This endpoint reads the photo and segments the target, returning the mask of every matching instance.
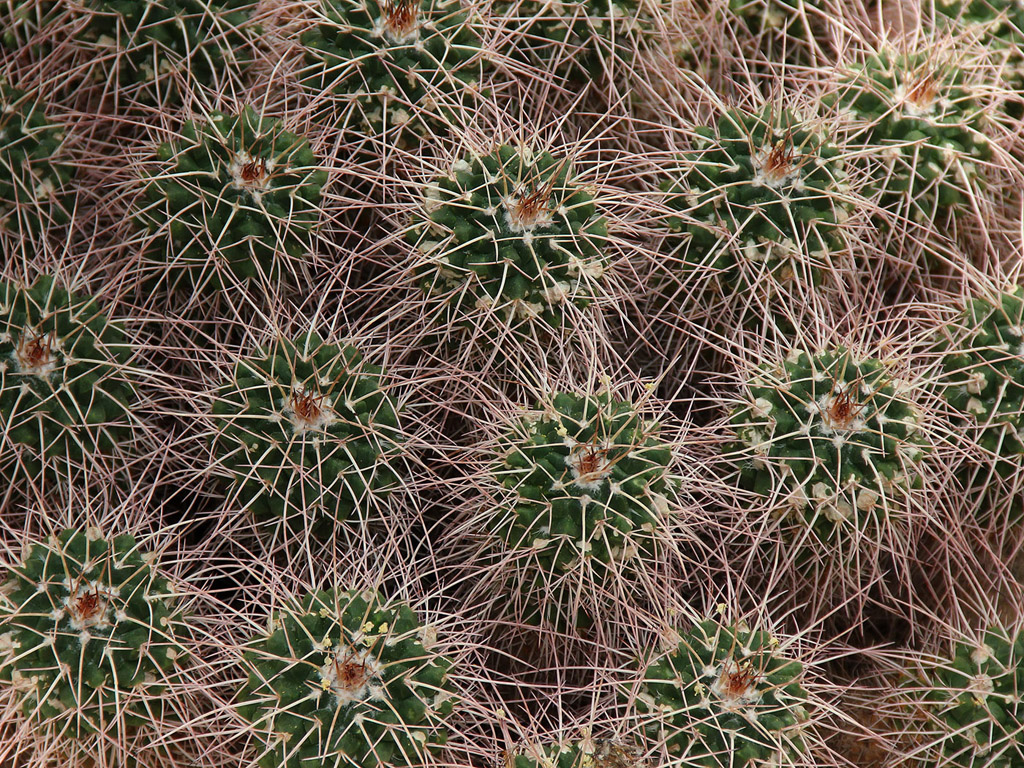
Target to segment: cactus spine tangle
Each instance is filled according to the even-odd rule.
[[[418,250],[416,271],[424,291],[443,298],[462,322],[481,313],[492,313],[513,323],[538,321],[556,329],[562,326],[566,305],[584,308],[599,291],[605,268],[606,218],[598,216],[592,196],[573,180],[568,159],[557,160],[549,154],[503,146],[487,156],[470,156],[456,163],[449,178],[441,178],[427,186],[422,208],[416,212],[407,239]]]
[[[660,657],[650,659],[642,667],[636,691],[625,686],[620,695],[634,705],[649,737],[662,742],[673,759],[682,759],[684,764],[719,768],[785,764],[803,749],[800,728],[808,718],[808,695],[802,687],[803,664],[780,654],[778,640],[767,632],[749,630],[744,624],[725,626],[713,621],[704,621],[683,636],[677,648]]]
[[[13,567],[0,592],[0,680],[20,693],[25,714],[35,719],[57,721],[74,737],[102,731],[113,723],[138,726],[162,710],[167,688],[186,655],[183,617],[167,580],[156,573],[153,556],[140,552],[131,535],[105,539],[95,529],[69,530],[27,547],[21,565]]]
[[[743,404],[735,409],[730,419],[738,439],[735,456],[742,461],[738,479],[741,486],[777,501],[780,515],[793,514],[805,521],[824,543],[849,534],[849,525],[861,531],[872,522],[901,511],[901,496],[921,482],[918,465],[928,449],[919,429],[920,412],[881,360],[859,357],[842,347],[815,354],[795,350],[780,366],[766,365],[747,383]]]
[[[279,120],[261,117],[250,106],[234,117],[214,111],[208,122],[188,121],[181,130],[181,139],[160,145],[157,154],[161,167],[146,173],[145,194],[149,202],[136,216],[138,224],[151,232],[156,267],[171,285],[204,294],[234,283],[280,275],[283,256],[301,257],[312,247],[311,232],[318,222],[321,190],[327,179],[326,171],[319,168],[307,140],[284,130]]]
[[[387,601],[377,592],[323,591],[307,595],[300,604],[272,616],[268,634],[252,640],[244,656],[249,679],[239,696],[238,713],[263,733],[267,743],[258,763],[265,768],[303,768],[310,766],[369,768],[423,765],[428,756],[447,741],[446,718],[453,708],[453,689],[447,678],[452,663],[432,650],[437,631],[421,624],[413,610],[403,602]]]
[[[280,338],[255,357],[238,362],[233,379],[220,387],[214,402],[214,453],[231,475],[235,496],[250,507],[259,521],[285,521],[301,530],[327,536],[335,523],[355,515],[368,516],[398,481],[387,460],[396,458],[399,437],[397,412],[387,391],[382,369],[363,362],[361,353],[355,347],[326,344],[312,331],[293,340]]]

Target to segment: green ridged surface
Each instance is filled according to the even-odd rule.
[[[65,723],[73,737],[99,731],[121,719],[128,725],[138,725],[162,711],[168,681],[185,656],[182,618],[167,580],[156,573],[151,555],[139,552],[131,535],[107,540],[94,531],[67,530],[27,549],[22,564],[13,567],[0,592],[0,682],[14,686],[27,716]]]
[[[280,120],[262,117],[250,106],[235,116],[212,112],[209,122],[187,121],[178,140],[160,145],[157,154],[159,166],[149,171],[144,179],[147,202],[137,215],[137,223],[154,235],[150,257],[163,267],[169,284],[183,290],[210,293],[232,282],[279,275],[284,254],[301,259],[312,246],[312,231],[320,219],[321,190],[327,179],[326,171],[320,169],[307,140],[283,129]]]
[[[932,689],[926,696],[933,715],[944,728],[938,739],[947,762],[941,763],[954,768],[1018,768],[1024,764],[1024,742],[1020,739],[1024,726],[1024,710],[1020,698],[1024,685],[1024,635],[1008,633],[1006,629],[994,628],[984,634],[982,643],[960,643],[955,646],[953,656],[937,665],[928,682]]]
[[[63,199],[66,185],[72,176],[72,168],[61,162],[59,158],[64,138],[62,129],[48,120],[39,99],[19,90],[10,87],[0,80],[0,230],[16,234],[35,234],[49,223],[65,223],[69,218]]]
[[[92,297],[80,297],[56,286],[52,277],[40,277],[29,289],[0,282],[0,412],[6,441],[24,447],[17,455],[7,454],[1,472],[10,483],[21,472],[36,480],[44,458],[73,466],[91,465],[94,454],[110,452],[133,438],[131,408],[137,397],[127,373],[132,353],[119,324],[109,321]]]
[[[388,394],[382,368],[365,363],[355,347],[326,344],[314,333],[291,340],[281,339],[237,365],[233,379],[221,387],[214,402],[215,434],[212,445],[219,465],[231,473],[239,502],[249,505],[258,520],[287,520],[296,528],[304,531],[303,519],[317,535],[329,535],[334,523],[362,515],[370,516],[398,481],[388,462],[398,452],[398,415]]]
[[[529,570],[536,576],[525,585],[529,610],[521,619],[532,623],[542,618],[550,623],[583,626],[593,622],[584,607],[572,616],[575,574],[586,573],[598,592],[617,575],[626,574],[655,556],[655,533],[663,531],[674,480],[670,475],[671,447],[658,439],[658,425],[644,422],[632,404],[615,399],[608,393],[585,396],[561,393],[538,405],[538,412],[522,420],[503,440],[504,461],[495,469],[504,487],[512,492],[511,509],[497,512],[494,531],[506,548],[530,554]]]
[[[928,448],[919,430],[919,411],[884,363],[873,358],[861,358],[840,347],[811,356],[806,352],[794,352],[779,366],[766,366],[746,385],[743,402],[729,418],[739,441],[726,449],[731,459],[740,464],[738,482],[744,488],[775,500],[781,513],[801,515],[824,542],[833,541],[850,525],[860,529],[871,521],[898,512],[907,489],[920,485],[919,463]]]
[[[840,227],[848,214],[848,204],[841,199],[846,190],[844,166],[839,150],[822,135],[785,110],[777,115],[770,106],[757,115],[731,109],[720,117],[717,130],[697,127],[701,142],[697,150],[678,157],[678,167],[669,167],[661,185],[668,207],[688,217],[669,217],[670,242],[680,242],[678,235],[686,238],[685,260],[694,269],[714,269],[723,291],[730,294],[764,286],[765,277],[769,275],[779,284],[795,281],[817,286],[828,255],[843,246]]]
[[[808,697],[801,685],[803,666],[799,661],[785,658],[778,650],[778,641],[766,631],[751,631],[744,626],[723,626],[714,621],[704,621],[683,636],[675,650],[647,662],[634,700],[632,687],[623,688],[619,696],[634,702],[649,738],[664,742],[669,753],[686,764],[711,768],[750,768],[754,766],[787,764],[791,756],[803,750],[799,726],[808,719],[807,705]]]
[[[920,221],[931,221],[938,212],[964,213],[970,210],[968,184],[980,189],[985,185],[978,167],[992,157],[992,146],[982,131],[984,124],[984,104],[972,87],[967,84],[962,70],[929,54],[898,55],[883,53],[871,57],[840,83],[837,95],[825,104],[847,113],[866,129],[856,140],[872,146],[871,157],[881,163],[874,170],[874,183],[882,193],[882,205],[909,205],[913,216]]]
[[[605,269],[606,218],[598,216],[592,195],[573,180],[569,163],[545,153],[537,155],[504,145],[489,156],[469,156],[455,165],[453,175],[428,185],[422,211],[417,212],[407,240],[418,249],[420,262],[415,268],[424,292],[444,296],[459,318],[491,309],[504,319],[543,322],[558,329],[564,318],[563,304],[570,303],[580,308],[587,306],[598,288]]]
[[[941,392],[959,415],[958,426],[969,431],[986,452],[997,459],[996,467],[1004,476],[1020,472],[1024,449],[1024,286],[1015,286],[1010,290],[991,298],[972,298],[956,324],[947,330],[950,338],[942,344],[944,377]]]
[[[393,141],[414,147],[426,136],[445,135],[460,109],[472,106],[473,94],[484,68],[479,24],[457,0],[397,0],[392,4],[369,0],[324,0],[320,7],[318,24],[302,35],[306,66],[300,74],[306,87],[316,94],[327,92],[353,101],[355,110],[348,125],[373,135],[387,131]]]
[[[239,696],[238,713],[253,724],[269,743],[258,763],[265,768],[298,768],[348,766],[363,768],[420,765],[447,740],[445,721],[453,706],[452,687],[447,678],[452,663],[432,650],[435,631],[421,624],[415,613],[403,602],[387,601],[377,592],[323,591],[307,595],[298,607],[274,614],[268,635],[254,638],[244,656],[249,679]]]

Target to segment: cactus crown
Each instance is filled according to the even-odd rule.
[[[244,656],[249,680],[240,694],[239,713],[267,735],[268,744],[259,762],[267,768],[298,768],[310,765],[363,767],[422,765],[427,754],[446,742],[445,718],[451,711],[453,690],[447,678],[452,662],[433,651],[435,630],[422,625],[408,604],[386,600],[377,592],[323,591],[307,595],[297,607],[273,615],[267,636],[254,638]]]
[[[814,355],[797,350],[778,367],[766,366],[747,384],[744,402],[730,416],[740,444],[732,446],[745,460],[738,475],[742,486],[779,500],[781,513],[800,513],[825,542],[834,539],[835,533],[851,523],[859,528],[874,518],[891,512],[898,495],[921,481],[915,467],[927,448],[918,428],[919,412],[880,360],[863,359],[840,347]]]
[[[95,452],[106,453],[132,437],[130,408],[136,399],[132,385],[124,373],[132,354],[119,325],[108,320],[92,298],[81,298],[55,286],[52,276],[43,276],[29,289],[0,282],[0,411],[8,441],[29,448],[29,454],[11,458],[19,470],[35,474],[43,457],[80,466]]]
[[[277,274],[281,250],[297,258],[311,247],[310,232],[319,220],[319,202],[327,174],[318,167],[307,140],[284,130],[279,120],[260,117],[250,106],[234,117],[214,111],[207,123],[188,121],[181,130],[182,139],[159,146],[158,157],[163,167],[147,174],[145,192],[150,204],[138,213],[137,222],[155,235],[155,243],[168,251],[157,255],[164,271],[170,258],[176,283],[183,278],[189,290],[196,288],[205,291],[230,283],[226,275],[238,281]]]
[[[783,657],[778,650],[778,641],[766,631],[751,631],[744,625],[721,625],[714,621],[704,621],[683,636],[677,648],[662,657],[652,659],[641,669],[641,680],[634,699],[628,686],[620,694],[634,703],[649,736],[663,742],[671,755],[689,764],[718,768],[777,764],[784,755],[803,749],[798,727],[808,718],[806,706],[808,697],[801,685],[803,665],[798,661]]]
[[[984,119],[984,105],[967,84],[960,68],[924,54],[898,54],[884,52],[872,56],[844,80],[832,102],[864,124],[864,141],[876,146],[881,166],[875,176],[884,204],[909,200],[915,217],[922,220],[932,220],[935,209],[958,211],[965,198],[963,178],[982,183],[978,175],[978,164],[991,158],[991,144],[980,130]]]
[[[657,438],[658,426],[644,421],[631,403],[617,400],[609,394],[581,395],[560,393],[538,404],[538,412],[527,417],[502,439],[503,463],[495,470],[504,486],[512,492],[512,515],[500,514],[494,531],[508,548],[528,552],[534,561],[529,570],[539,581],[527,589],[529,602],[559,592],[558,581],[579,572],[582,563],[598,585],[636,560],[653,554],[655,531],[661,531],[675,481],[670,472],[671,448]],[[548,618],[562,616],[566,608],[557,597],[541,608]],[[582,609],[571,624],[588,625],[590,618]],[[523,620],[535,621],[542,616],[532,615]]]
[[[566,302],[582,308],[588,304],[606,267],[603,254],[607,232],[606,219],[598,216],[592,196],[572,181],[569,164],[546,153],[536,155],[504,145],[490,155],[469,157],[455,164],[453,176],[439,179],[427,187],[423,209],[417,212],[407,238],[423,256],[417,270],[423,289],[432,294],[442,294],[462,318],[474,312],[493,311],[510,320],[538,320],[556,328],[561,327]]]
[[[63,139],[62,130],[46,118],[38,101],[21,91],[10,87],[0,79],[0,166],[4,170],[0,175],[0,231],[32,233],[41,230],[48,221],[65,222],[69,217],[61,201],[63,187],[72,175],[72,168],[57,161]]]
[[[950,330],[950,340],[943,342],[943,363],[946,379],[942,391],[946,399],[961,415],[961,421],[977,430],[976,439],[989,454],[1002,459],[997,466],[1004,475],[1019,471],[1021,459],[1024,455],[1024,286],[1016,286],[996,297],[971,299],[957,325],[963,330]]]
[[[843,191],[845,174],[838,149],[787,111],[778,114],[769,106],[758,115],[731,109],[720,117],[717,133],[701,126],[697,131],[703,146],[678,158],[679,167],[668,169],[669,177],[661,184],[669,208],[687,214],[689,222],[678,216],[668,219],[671,232],[688,234],[687,261],[697,265],[710,265],[718,271],[721,284],[730,292],[748,288],[770,274],[781,283],[802,277],[815,285],[820,282],[820,262],[825,254],[842,246],[838,228],[847,215],[849,205],[836,198]],[[809,258],[810,264],[799,264]]]
[[[327,535],[336,521],[343,521],[358,510],[372,510],[373,499],[386,497],[397,480],[387,461],[396,455],[399,436],[397,411],[386,391],[382,368],[365,363],[355,347],[326,344],[312,331],[294,340],[280,338],[256,357],[239,362],[233,379],[219,389],[212,409],[215,421],[214,452],[231,474],[237,491],[259,520],[305,518],[314,534]]]
[[[27,548],[21,565],[13,567],[0,593],[0,678],[22,693],[25,715],[38,719],[61,719],[76,736],[100,731],[123,716],[127,725],[142,723],[149,713],[159,712],[168,680],[184,655],[182,613],[176,606],[168,581],[155,573],[152,557],[140,553],[132,536],[103,539],[94,529],[83,531],[68,530]]]
[[[932,714],[944,728],[938,742],[951,765],[967,768],[1009,768],[1024,762],[1024,752],[1019,735],[1024,725],[1024,709],[1020,702],[1020,692],[1024,686],[1024,634],[996,627],[986,632],[981,642],[965,642],[956,644],[952,657],[936,665],[929,677],[927,695]]]
[[[479,32],[457,0],[323,0],[319,23],[301,36],[307,65],[301,76],[306,86],[316,93],[328,92],[353,99],[358,112],[354,122],[372,135],[387,131],[400,144],[415,146],[424,135],[446,131],[475,88],[482,72],[482,45]]]

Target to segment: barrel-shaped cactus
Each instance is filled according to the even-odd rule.
[[[1024,708],[1019,694],[1024,687],[1024,634],[994,626],[976,640],[956,643],[951,657],[938,662],[927,676],[924,700],[940,729],[935,741],[943,753],[942,764],[962,768],[1009,768],[1024,764],[1024,743],[1020,740],[1024,726]]]
[[[292,339],[279,338],[256,356],[237,363],[233,378],[218,389],[213,405],[214,427],[213,448],[218,462],[230,475],[235,499],[251,508],[258,521],[285,521],[292,528],[327,536],[335,523],[354,517],[369,518],[398,481],[387,461],[396,457],[399,419],[380,367],[365,363],[356,347],[325,344],[314,332]]]
[[[742,400],[729,419],[739,441],[729,447],[729,460],[739,462],[738,481],[742,487],[769,498],[782,516],[790,514],[809,525],[824,543],[849,534],[849,526],[862,531],[872,523],[903,510],[906,492],[921,484],[920,462],[928,448],[919,426],[921,410],[881,360],[857,356],[842,346],[816,354],[796,350],[779,365],[764,365],[746,385]]]
[[[641,663],[639,685],[623,687],[621,696],[634,707],[649,738],[664,744],[670,755],[686,764],[714,768],[750,768],[754,766],[786,764],[803,749],[800,727],[809,718],[808,695],[802,686],[803,664],[780,653],[778,640],[766,631],[752,631],[744,625],[723,625],[715,621],[704,621],[682,636],[677,648]]]
[[[844,78],[829,103],[853,119],[858,138],[871,150],[864,155],[871,162],[872,177],[883,205],[899,207],[918,221],[932,221],[938,213],[963,213],[972,188],[984,188],[984,178],[978,167],[992,157],[992,146],[983,132],[985,103],[967,81],[963,70],[955,64],[927,53],[898,54],[886,51],[870,57]]]
[[[829,256],[842,246],[841,225],[848,215],[844,166],[839,150],[817,129],[800,121],[792,113],[768,107],[756,114],[731,109],[721,116],[716,130],[698,127],[699,148],[676,159],[661,185],[668,208],[686,215],[669,217],[670,242],[681,242],[688,266],[715,271],[722,293],[733,295],[754,288],[767,294],[797,280],[810,288],[821,282],[821,269],[830,263]]]
[[[281,262],[286,256],[301,257],[311,248],[311,232],[319,220],[319,202],[327,174],[318,165],[307,140],[283,129],[280,120],[261,117],[248,106],[236,116],[213,112],[208,122],[190,121],[183,126],[180,138],[157,148],[158,164],[147,172],[144,185],[147,202],[136,215],[137,222],[152,234],[149,258],[169,285],[190,291],[209,292],[234,283],[280,274]]]
[[[1024,287],[1019,285],[993,297],[971,298],[959,320],[945,332],[942,342],[944,376],[941,391],[956,413],[960,434],[969,433],[994,461],[1003,476],[1019,472],[1024,460]]]
[[[140,551],[131,535],[104,539],[96,529],[68,530],[27,547],[22,564],[13,566],[0,592],[0,684],[13,686],[26,715],[37,720],[59,723],[73,738],[118,727],[141,725],[163,710],[169,683],[173,683],[187,654],[187,627],[169,581],[154,570],[154,556]]]
[[[656,535],[665,530],[668,509],[675,482],[671,472],[671,447],[658,438],[658,425],[644,420],[634,405],[605,393],[589,395],[558,393],[539,403],[538,407],[505,435],[501,444],[502,459],[494,472],[509,492],[509,508],[496,509],[491,528],[505,550],[530,558],[523,577],[525,613],[519,619],[530,622],[545,621],[556,625],[583,626],[593,622],[592,605],[616,577],[628,577],[656,556]],[[574,611],[581,576],[591,588],[589,598]]]
[[[238,696],[238,711],[262,736],[266,744],[257,761],[265,768],[305,768],[309,766],[372,768],[420,765],[448,739],[444,720],[453,708],[453,689],[447,675],[453,664],[435,651],[436,629],[422,624],[412,609],[401,601],[386,601],[379,593],[335,590],[309,594],[297,605],[274,614],[267,634],[251,640],[244,655],[248,681]]]
[[[306,65],[300,75],[305,86],[316,95],[331,94],[352,110],[347,120],[348,128],[374,136],[385,133],[391,142],[415,147],[425,135],[446,135],[453,123],[458,124],[460,110],[469,106],[485,65],[478,24],[458,0],[322,0],[316,25],[302,35]]]
[[[227,74],[244,64],[244,49],[251,29],[250,18],[257,4],[252,0],[161,0],[157,2],[139,2],[135,0],[85,0],[72,6],[67,28],[74,46],[90,56],[89,69],[94,79],[102,82],[115,81],[125,93],[138,101],[163,105],[180,99],[182,87],[189,88],[196,84],[212,86],[222,82]]]
[[[60,223],[67,220],[68,214],[62,198],[73,169],[59,159],[63,138],[63,129],[47,120],[40,98],[10,87],[0,80],[0,198],[0,232],[33,234],[49,222]]]
[[[120,325],[108,319],[93,298],[77,296],[57,286],[51,277],[41,277],[29,288],[0,282],[0,413],[4,435],[0,448],[0,473],[10,483],[22,477],[36,483],[45,462],[46,469],[62,471],[91,464],[100,455],[112,455],[134,437],[132,408],[138,397],[128,370],[132,352]]]
[[[501,147],[487,156],[472,155],[456,163],[449,178],[441,178],[427,186],[422,207],[416,213],[406,239],[417,249],[415,270],[426,293],[444,298],[458,321],[492,313],[511,323],[538,321],[554,328],[561,328],[567,303],[584,308],[598,292],[605,267],[606,219],[598,215],[592,195],[573,179],[568,159],[558,160],[546,152],[536,155],[525,148]]]

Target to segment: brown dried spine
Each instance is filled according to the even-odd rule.
[[[403,39],[409,35],[415,30],[419,11],[419,0],[387,0],[384,5],[385,29],[391,37],[397,40]]]

